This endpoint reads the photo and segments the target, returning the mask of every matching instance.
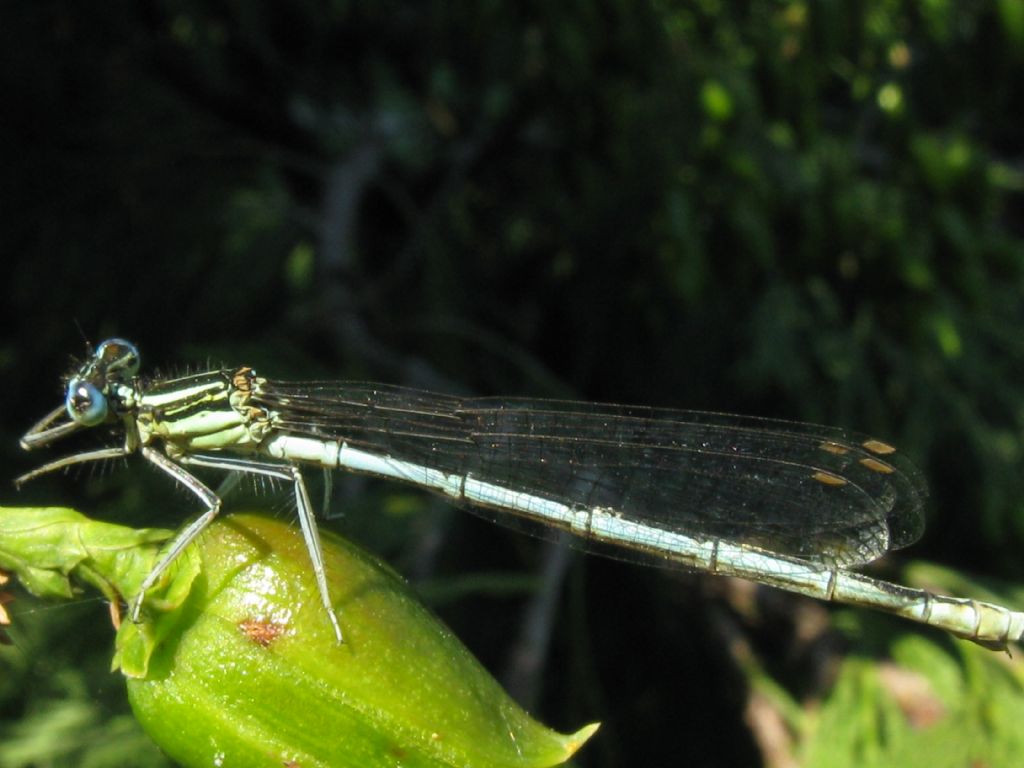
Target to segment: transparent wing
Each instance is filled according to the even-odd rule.
[[[348,441],[350,445],[452,473],[472,475],[476,479],[578,507],[609,509],[624,517],[688,535],[721,538],[824,564],[847,566],[867,562],[916,540],[922,532],[925,488],[918,471],[884,442],[822,426],[713,413],[562,401],[455,397],[377,384],[322,382],[295,383],[267,382],[259,386],[254,399],[275,413],[275,425],[284,432]],[[487,517],[501,521],[501,511],[479,510]]]

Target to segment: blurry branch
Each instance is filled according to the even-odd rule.
[[[558,603],[568,568],[573,559],[574,552],[569,545],[569,536],[564,534],[556,540],[545,544],[542,564],[540,568],[541,583],[524,610],[520,625],[520,634],[509,652],[502,680],[504,687],[513,698],[527,709],[536,708],[542,688],[552,632],[556,622]]]

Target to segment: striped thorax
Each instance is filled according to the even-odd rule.
[[[253,391],[260,381],[251,367],[243,367],[232,371],[216,371],[158,383],[140,395],[135,423],[141,445],[148,445],[157,440],[163,441],[168,457],[177,458],[204,451],[220,451],[255,452],[273,429],[272,417],[268,410],[252,402]]]

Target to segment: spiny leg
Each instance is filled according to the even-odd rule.
[[[289,464],[279,464],[227,457],[200,455],[192,455],[182,459],[183,463],[193,466],[197,466],[262,475],[291,482],[294,490],[299,520],[307,550],[313,567],[315,577],[323,606],[326,610],[339,643],[343,642],[342,632],[330,597],[320,538],[310,498],[300,470],[296,466]]]
[[[172,460],[153,448],[145,446],[140,449],[143,456],[155,466],[163,471],[196,495],[206,506],[206,511],[192,522],[173,539],[166,554],[147,575],[140,586],[138,593],[132,603],[130,617],[133,622],[138,622],[141,614],[141,608],[147,591],[152,588],[168,568],[181,553],[215,519],[221,508],[221,499],[201,481]]]
[[[124,447],[111,447],[67,456],[47,463],[18,477],[14,481],[15,486],[19,487],[25,483],[42,475],[77,464],[127,457],[131,451]]]

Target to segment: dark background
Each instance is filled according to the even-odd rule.
[[[1024,143],[1024,11],[1018,2],[625,2],[549,3],[149,2],[6,2],[0,10],[0,252],[2,256],[0,449],[12,478],[37,462],[17,449],[17,436],[62,398],[60,377],[91,343],[116,334],[138,342],[148,372],[246,363],[277,377],[371,379],[457,392],[568,397],[731,411],[824,422],[875,434],[897,444],[923,468],[932,488],[927,534],[911,553],[890,557],[888,577],[911,557],[943,562],[1008,595],[1024,578],[1021,496]],[[827,627],[818,603],[716,581],[572,555],[563,570],[552,550],[404,489],[340,477],[327,524],[383,555],[418,584],[445,620],[541,719],[565,731],[597,718],[606,725],[577,762],[585,766],[758,765],[777,759],[757,721],[758,680],[774,680],[799,708],[826,700],[844,659],[884,660],[913,626],[843,610],[842,632]],[[131,723],[118,677],[108,675],[110,631],[99,603],[47,610],[22,598],[16,647],[0,677],[0,765],[159,765]],[[53,478],[2,496],[5,504],[69,503],[97,517],[175,527],[195,506],[132,461],[131,468]],[[937,633],[924,633],[957,666],[975,658]],[[804,735],[794,728],[788,750],[799,754]],[[261,503],[287,511],[287,498],[272,496]]]

